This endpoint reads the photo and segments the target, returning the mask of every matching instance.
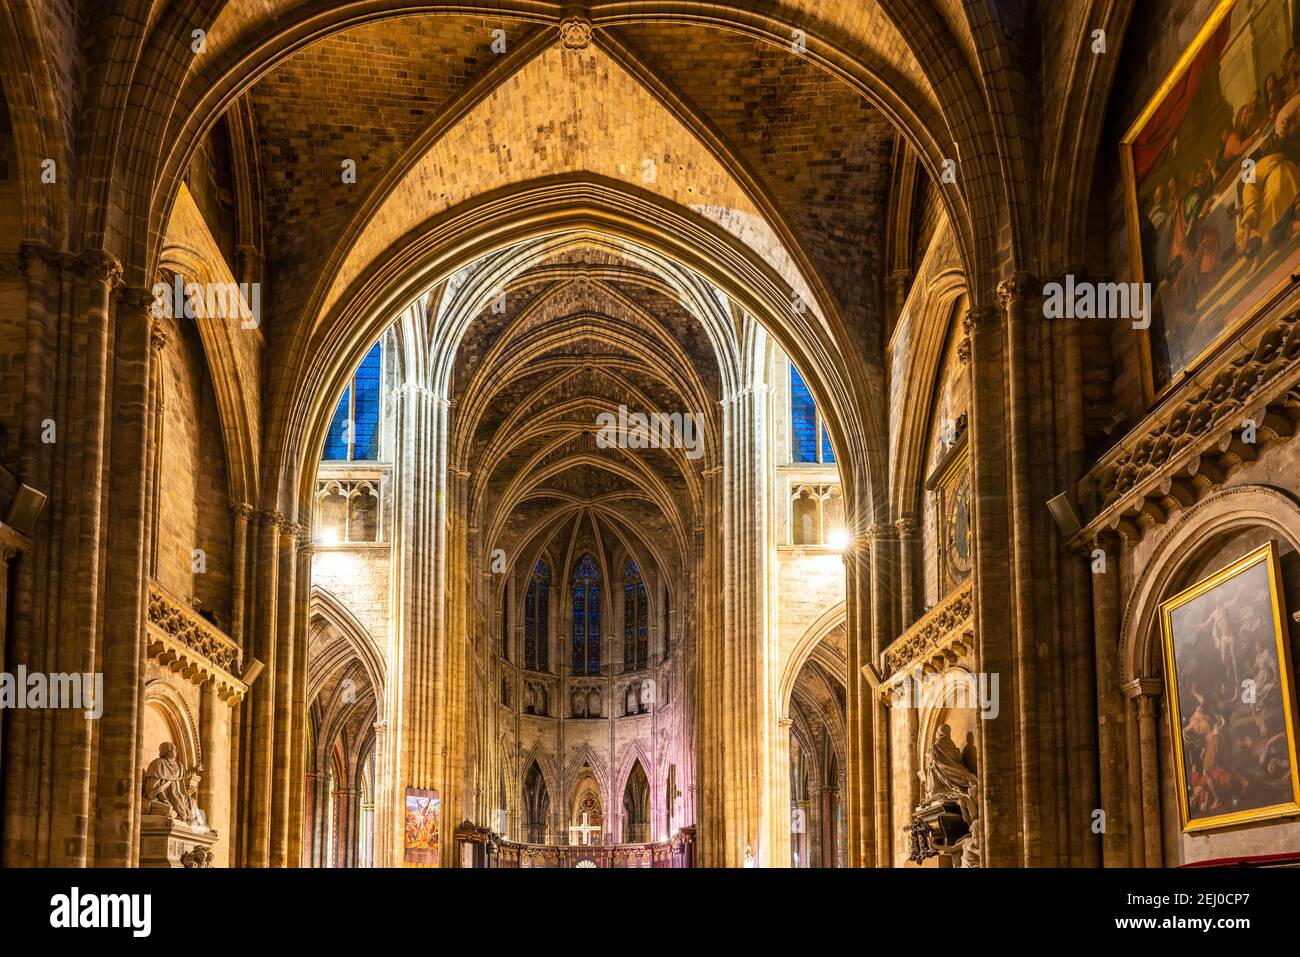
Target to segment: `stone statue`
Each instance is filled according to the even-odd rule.
[[[150,763],[145,774],[144,787],[145,813],[164,815],[169,818],[177,819],[184,823],[202,826],[202,813],[198,810],[194,798],[200,768],[187,769],[177,760],[175,746],[167,740],[159,746],[159,756]]]
[[[935,740],[926,754],[924,765],[925,794],[922,800],[923,806],[946,800],[958,801],[968,795],[976,784],[977,778],[964,764],[961,751],[952,739],[950,726],[945,724],[940,727]]]

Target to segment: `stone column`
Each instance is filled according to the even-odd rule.
[[[245,611],[247,580],[248,536],[249,521],[253,513],[251,506],[241,502],[231,503],[232,528],[231,622],[230,637],[240,648],[246,648],[245,623]]]
[[[1159,678],[1139,678],[1128,684],[1123,691],[1133,701],[1137,712],[1141,789],[1142,839],[1144,863],[1146,867],[1160,867],[1163,863],[1163,847],[1159,760],[1159,712],[1162,683]]]
[[[296,549],[303,528],[298,524],[286,520],[279,523],[278,560],[275,630],[274,709],[271,811],[269,849],[269,864],[281,868],[289,862],[289,822],[291,815],[291,773],[293,758],[291,749],[294,723],[295,653],[295,630],[298,608],[295,594],[299,557]]]
[[[898,588],[895,528],[889,524],[876,524],[869,529],[870,547],[872,630],[872,663],[878,670],[883,662],[885,648],[897,637],[898,631],[894,616],[894,597]],[[889,747],[889,722],[886,706],[880,695],[868,688],[867,702],[869,702],[872,723],[871,752],[874,780],[872,802],[874,810],[875,867],[889,867],[892,862],[892,811],[890,799],[891,777]]]
[[[141,776],[138,733],[142,722],[144,631],[147,605],[146,542],[148,524],[150,425],[151,295],[147,289],[121,290],[115,298],[116,328],[114,340],[112,447],[108,532],[113,546],[108,549],[102,646],[105,702],[100,731],[96,796],[96,830],[95,863],[100,866],[130,867],[137,844],[135,825]]]
[[[46,420],[56,416],[55,370],[59,364],[59,331],[67,321],[66,290],[69,286],[70,257],[42,244],[25,243],[21,248],[18,262],[27,279],[25,351],[22,357],[22,419],[19,440],[19,480],[50,495],[44,518],[33,532],[30,557],[16,565],[11,601],[12,631],[6,638],[8,662],[26,665],[30,670],[45,669],[48,625],[56,607],[57,584],[52,575],[58,543],[65,531],[61,522],[64,504],[53,497],[55,452],[60,446],[43,441]],[[4,744],[3,849],[0,860],[4,867],[32,866],[45,861],[44,851],[37,848],[42,811],[38,799],[42,787],[41,738],[45,715],[22,708],[6,715]]]
[[[205,811],[210,826],[218,832],[220,838],[214,849],[215,866],[228,866],[230,862],[230,812],[228,789],[222,787],[230,778],[229,728],[231,707],[217,696],[214,680],[210,679],[200,689],[200,722],[201,746],[204,769],[198,793],[199,807]]]
[[[854,541],[844,553],[846,597],[847,695],[847,784],[843,796],[847,826],[848,867],[876,866],[875,763],[874,737],[875,731],[875,693],[864,673],[865,668],[878,669],[873,653],[873,633],[871,625],[870,568],[861,542]]]
[[[1032,753],[1022,762],[1018,741],[1019,687],[1018,653],[1023,641],[1016,633],[1011,596],[1008,499],[1010,478],[1006,455],[1008,419],[1003,325],[999,308],[978,305],[967,312],[963,325],[966,338],[959,346],[959,354],[970,366],[970,449],[975,569],[973,588],[973,602],[980,672],[999,675],[1001,719],[979,722],[981,817],[985,836],[984,859],[985,866],[1024,866],[1022,805],[1024,789],[1038,772]]]
[[[1128,759],[1125,737],[1125,707],[1120,686],[1120,667],[1118,646],[1120,602],[1120,543],[1117,536],[1099,536],[1091,541],[1083,559],[1094,569],[1104,566],[1104,571],[1094,570],[1091,576],[1098,729],[1099,733],[1099,766],[1101,809],[1105,815],[1105,829],[1101,836],[1103,864],[1108,867],[1128,867],[1131,830],[1124,784],[1125,767]]]
[[[898,566],[899,570],[898,605],[898,621],[897,628],[899,635],[912,625],[917,618],[915,581],[916,573],[916,521],[909,515],[894,521],[894,529],[897,541]]]
[[[296,571],[294,645],[294,673],[291,710],[292,716],[290,759],[290,779],[287,866],[299,866],[302,859],[305,828],[304,818],[306,805],[304,793],[306,768],[308,647],[309,637],[308,625],[310,610],[311,566],[313,551],[311,531],[307,526],[299,525],[296,546]],[[374,689],[378,696],[380,689]]]
[[[247,803],[244,813],[245,828],[244,859],[245,866],[268,867],[271,859],[275,753],[277,642],[280,554],[280,529],[285,519],[279,512],[260,512],[257,516],[257,589],[255,601],[254,654],[265,666],[246,698],[249,732]]]

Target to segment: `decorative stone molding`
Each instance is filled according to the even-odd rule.
[[[963,317],[963,332],[968,338],[981,329],[996,324],[1001,316],[1001,310],[993,306],[984,306],[982,307],[973,307],[967,310]]]
[[[593,35],[593,27],[591,21],[583,17],[573,16],[564,19],[559,26],[559,32],[562,45],[567,49],[585,49],[590,45]]]
[[[1112,530],[1134,542],[1153,526],[1166,524],[1172,512],[1188,507],[1222,484],[1232,470],[1256,459],[1266,446],[1293,437],[1300,422],[1300,310],[1294,309],[1239,338],[1236,347],[1161,404],[1109,452],[1078,483],[1079,500],[1091,517],[1071,542],[1082,542],[1103,529]],[[1255,423],[1254,443],[1243,441],[1243,423],[1248,419]]]
[[[885,697],[898,679],[918,669],[924,673],[941,672],[975,647],[973,608],[973,581],[968,579],[928,612],[885,649],[883,655],[885,680],[880,684],[880,691]]]
[[[1022,303],[1027,299],[1031,291],[1041,288],[1033,276],[1026,272],[1017,272],[1013,276],[998,283],[996,290],[997,296],[1002,309],[1007,310],[1012,304]]]
[[[111,286],[115,286],[120,283],[123,272],[123,267],[116,257],[100,250],[87,250],[76,257],[75,268],[78,275],[87,280],[104,283]]]
[[[213,681],[218,695],[223,701],[241,700],[248,687],[236,677],[242,670],[242,651],[230,638],[183,603],[151,578],[149,585],[147,651],[150,658],[198,685]]]

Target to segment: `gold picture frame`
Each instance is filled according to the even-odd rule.
[[[1255,49],[1256,25],[1260,36],[1275,34],[1273,27],[1288,15],[1285,0],[1221,0],[1119,142],[1132,282],[1152,284],[1148,317],[1152,324],[1139,332],[1141,381],[1148,404],[1164,396],[1192,375],[1252,319],[1273,307],[1295,283],[1293,275],[1300,262],[1300,243],[1294,235],[1277,249],[1254,200],[1244,200],[1238,165],[1241,160],[1270,161],[1270,169],[1280,161],[1279,137],[1266,134],[1267,111],[1237,130],[1241,114],[1231,115],[1234,104],[1224,95],[1219,96],[1232,119],[1225,136],[1237,138],[1230,149],[1226,139],[1218,152],[1205,152],[1223,118],[1217,113],[1208,116],[1190,105],[1203,93],[1201,77],[1210,72],[1201,56],[1213,40],[1214,68],[1240,62],[1239,44]],[[1170,361],[1158,383],[1153,341],[1162,330],[1161,348],[1179,352],[1179,361]],[[1165,271],[1146,261],[1149,243],[1162,250],[1171,233],[1177,238],[1168,250]],[[1157,158],[1139,180],[1134,155],[1138,141]],[[1257,228],[1238,233],[1228,227],[1242,225],[1241,209],[1254,208]],[[1180,97],[1187,102],[1175,130],[1164,111]],[[1193,303],[1179,318],[1163,315],[1165,303]],[[1148,183],[1152,183],[1151,217],[1139,209]],[[1238,11],[1247,14],[1250,36],[1230,16]],[[1188,168],[1196,168],[1203,163],[1204,177],[1193,186]],[[1142,139],[1150,127],[1155,131],[1158,150]],[[1250,70],[1260,70],[1259,56],[1251,57]],[[1240,100],[1243,83],[1229,84]],[[1176,186],[1182,202],[1176,206],[1172,186]],[[1267,239],[1253,240],[1255,233],[1267,233]],[[1260,265],[1258,276],[1247,264]],[[1159,299],[1162,316],[1155,318]],[[1158,205],[1162,194],[1168,207]]]
[[[926,487],[934,493],[934,516],[937,546],[939,597],[946,595],[966,581],[973,569],[973,539],[971,523],[970,480],[968,434],[963,420],[959,425],[958,438],[937,464]],[[965,530],[958,528],[956,533],[964,536],[966,546],[965,567],[955,569],[949,547],[950,515],[955,506],[964,516]]]
[[[1300,814],[1300,778],[1296,763],[1295,699],[1277,545],[1271,540],[1160,604],[1166,695],[1183,832],[1195,832]]]

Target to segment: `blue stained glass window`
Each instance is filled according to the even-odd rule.
[[[598,674],[600,670],[600,616],[601,606],[599,570],[589,555],[584,555],[577,564],[573,577],[573,674]]]
[[[355,381],[354,438],[353,460],[374,460],[378,458],[379,447],[380,393],[382,365],[382,344],[377,342],[363,360],[356,374]]]
[[[834,451],[824,424],[821,429],[822,447],[822,462],[828,464],[834,464],[836,460]]]
[[[630,561],[625,569],[624,582],[624,670],[642,670],[648,666],[648,624],[647,593],[635,561]]]
[[[791,363],[790,376],[792,458],[795,463],[817,462],[817,413],[815,401],[797,369]]]
[[[382,367],[382,341],[375,344],[364,358],[338,403],[328,431],[322,459],[326,461],[374,461],[379,458],[380,442]]]
[[[326,437],[323,459],[332,461],[348,459],[348,431],[347,426],[350,401],[350,388],[346,388],[337,406]]]
[[[532,670],[547,671],[549,666],[549,569],[545,562],[538,559],[525,598],[525,617],[524,628],[525,638],[524,667]]]

